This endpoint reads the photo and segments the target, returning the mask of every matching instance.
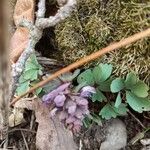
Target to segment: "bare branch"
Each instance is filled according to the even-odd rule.
[[[27,21],[23,20],[20,24],[25,27],[27,27],[30,31],[30,35],[29,39],[30,39],[28,43],[27,47],[21,55],[16,64],[13,65],[12,72],[13,77],[12,86],[12,92],[11,96],[12,98],[14,94],[20,77],[24,69],[25,63],[26,61],[33,52],[34,54],[34,49],[37,42],[41,39],[43,31],[43,29],[48,27],[53,26],[60,22],[60,21],[65,19],[65,18],[69,16],[75,6],[76,2],[76,0],[68,0],[68,2],[62,7],[60,9],[56,15],[52,17],[47,18],[44,18],[46,9],[45,6],[45,0],[40,0],[38,4],[37,18],[34,25],[31,23]]]
[[[42,31],[35,27],[33,27],[33,29],[30,33],[30,39],[28,44],[26,50],[24,50],[22,54],[19,58],[16,64],[13,64],[12,69],[13,80],[12,83],[12,92],[11,97],[13,97],[13,96],[18,85],[17,86],[19,79],[19,78],[21,75],[24,69],[25,63],[31,54],[34,53],[34,49],[36,44],[42,36]]]
[[[45,5],[45,0],[40,0],[38,4],[37,18],[44,18],[46,10],[46,5],[45,7],[46,3]]]
[[[23,19],[19,24],[19,26],[24,27],[26,27],[29,31],[33,30],[33,23],[27,20]]]
[[[59,9],[57,14],[54,16],[52,16],[48,18],[41,18],[36,21],[36,25],[41,28],[45,28],[49,27],[54,26],[63,20],[67,18],[75,7],[76,5],[76,1],[74,0],[68,0],[68,1],[64,6]]]

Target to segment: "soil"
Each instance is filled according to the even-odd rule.
[[[27,150],[36,150],[36,144],[35,146],[36,138],[36,132],[38,124],[35,121],[35,119],[31,119],[31,114],[33,117],[33,112],[29,111],[26,111],[25,116],[25,118],[26,122],[18,126],[11,129],[10,128],[9,135],[9,147],[10,149]],[[88,128],[83,127],[80,133],[75,135],[74,137],[76,144],[77,142],[78,147],[83,148],[80,150],[99,150],[101,144],[105,138],[105,130],[94,123]],[[120,119],[124,122],[126,126],[128,139],[128,143],[126,147],[123,149],[121,150],[139,150],[142,148],[142,144],[139,141],[137,142],[133,145],[129,142],[133,139],[133,137],[144,130],[138,122],[130,115],[127,116],[118,118]],[[146,127],[150,126],[148,120],[143,117],[143,115],[140,115],[136,116],[143,124]],[[150,132],[148,132],[145,134],[145,138],[150,138]],[[32,128],[31,129],[31,124],[33,124]]]
[[[103,129],[98,127],[100,126],[94,124],[88,129],[83,129],[82,133],[77,137],[79,145],[81,146],[82,144],[82,150],[99,150],[101,144],[105,138],[105,130],[101,130]],[[139,140],[138,142],[136,142],[133,146],[130,141],[139,133],[143,131],[143,129],[132,116],[128,115],[129,116],[119,118],[125,123],[127,131],[128,141],[127,146],[122,150],[139,150],[143,147]],[[148,133],[146,133],[145,136],[146,138],[150,138],[150,132]],[[147,120],[144,120],[143,123],[148,126],[148,124]]]

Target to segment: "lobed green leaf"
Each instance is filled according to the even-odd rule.
[[[91,70],[92,69],[89,69],[85,71],[78,76],[77,81],[79,84],[84,82],[88,83],[86,84],[89,85],[93,86],[94,85],[94,81],[93,74]]]
[[[112,65],[110,64],[99,64],[99,66],[96,66],[93,70],[94,79],[96,83],[100,83],[106,81],[110,76],[112,72]]]
[[[120,78],[117,78],[113,80],[111,84],[111,92],[114,93],[121,91],[123,88],[124,90],[125,85],[124,84],[124,79]]]
[[[126,98],[127,102],[132,109],[140,113],[142,113],[144,111],[150,111],[150,100],[149,100],[146,98],[142,98],[138,97],[134,94],[132,92],[126,91]]]

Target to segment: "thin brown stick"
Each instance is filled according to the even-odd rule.
[[[37,132],[33,130],[20,128],[15,128],[13,129],[8,131],[8,133],[11,133],[17,131],[21,131],[30,132],[36,134]]]
[[[138,118],[130,111],[127,112],[140,124],[142,128],[146,129],[146,128]]]
[[[23,131],[21,131],[21,132],[23,139],[25,145],[27,150],[29,150],[29,148],[25,137]]]
[[[43,86],[48,83],[48,82],[61,75],[62,74],[63,74],[81,66],[84,64],[96,59],[97,58],[109,52],[120,48],[133,43],[134,42],[143,38],[150,36],[150,28],[147,29],[147,30],[140,32],[129,37],[121,40],[121,41],[111,44],[108,46],[96,52],[91,54],[91,55],[85,57],[74,63],[73,63],[66,67],[58,71],[51,75],[46,79],[38,83],[33,87],[28,90],[28,91],[23,94],[19,96],[14,99],[13,100],[10,104],[11,105],[12,105],[16,102],[21,98],[37,89],[38,88]]]

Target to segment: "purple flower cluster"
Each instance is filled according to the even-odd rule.
[[[56,112],[59,116],[59,118],[67,127],[75,132],[78,132],[80,129],[82,125],[82,122],[85,116],[89,114],[88,106],[88,102],[87,98],[91,96],[91,94],[96,92],[95,89],[95,88],[88,86],[83,87],[80,91],[79,93],[73,93],[71,90],[71,86],[70,88],[71,83],[69,82],[70,83],[65,83],[60,86],[46,95],[43,96],[43,102],[48,105],[49,104],[53,106],[54,106],[50,113],[51,117],[55,116],[56,114]]]

